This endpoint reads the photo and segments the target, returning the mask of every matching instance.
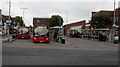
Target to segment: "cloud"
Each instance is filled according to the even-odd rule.
[[[113,2],[113,0],[13,0],[13,2]],[[7,1],[9,0],[5,0],[3,1]]]
[[[65,23],[63,24],[66,24],[66,22],[67,18],[66,20],[67,13],[68,11],[68,23],[73,23],[71,22],[79,21],[84,19],[89,20],[91,16],[91,12],[93,11],[106,10],[113,10],[113,1],[111,0],[68,0],[70,1],[66,0],[62,1],[64,0],[28,0],[30,1],[26,0],[15,0],[12,2],[11,15],[14,16],[22,16],[23,11],[19,8],[27,8],[27,10],[25,12],[25,21],[26,25],[32,25],[33,21],[33,17],[45,17],[49,18],[53,15],[57,15],[57,14],[63,17]],[[8,2],[4,0],[3,5],[4,8],[3,11],[4,14],[8,14],[8,3],[5,2]],[[61,2],[58,2],[59,1]]]

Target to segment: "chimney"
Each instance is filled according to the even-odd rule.
[[[2,10],[0,8],[0,14],[2,14]]]
[[[2,17],[2,10],[0,8],[0,20]]]

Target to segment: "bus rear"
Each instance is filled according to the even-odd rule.
[[[48,42],[48,44],[50,40],[49,33],[49,26],[35,26],[33,30],[33,42]]]

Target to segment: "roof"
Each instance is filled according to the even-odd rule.
[[[54,26],[56,27],[49,27],[52,28],[63,28],[59,26]]]
[[[82,20],[84,21],[80,21],[68,24],[64,25],[65,26],[74,24],[84,22],[87,20]]]
[[[94,16],[95,14],[95,16],[99,14],[103,14],[110,15],[114,13],[114,11],[104,10],[100,10],[102,11],[99,11],[95,13],[91,14]]]

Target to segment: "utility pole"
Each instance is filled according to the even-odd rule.
[[[114,13],[113,24],[110,34],[111,38],[111,42],[114,42],[113,38],[114,40],[114,38],[116,26],[115,22],[116,22],[115,9],[115,4],[116,6],[115,0],[114,1]]]
[[[68,23],[68,11],[66,11],[66,23]]]
[[[113,26],[116,26],[115,21],[116,23],[116,18],[115,13],[116,9],[115,11],[115,4],[116,6],[115,0],[114,1],[114,22]]]
[[[11,0],[9,0],[9,25],[11,21],[10,17],[11,13]],[[8,42],[9,40],[9,27],[7,31],[8,37]]]
[[[23,11],[23,20],[25,23],[25,18],[24,17],[25,13],[25,9],[28,9],[26,8],[21,8]]]

